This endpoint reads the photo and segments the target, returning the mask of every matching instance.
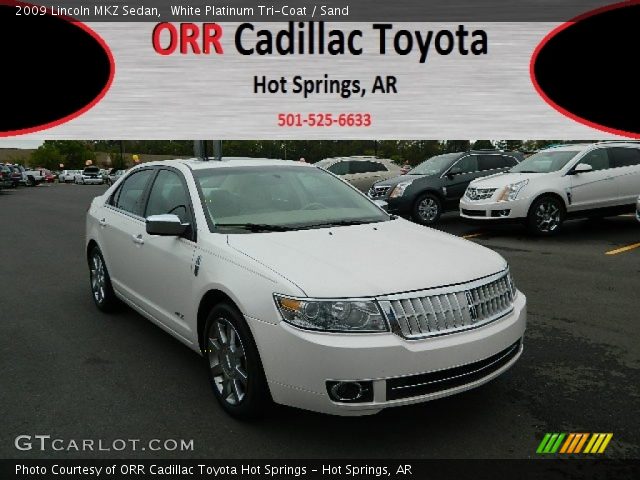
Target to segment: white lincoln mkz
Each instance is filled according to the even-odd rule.
[[[217,161],[183,160],[149,163],[135,167],[91,203],[86,222],[86,249],[93,297],[98,308],[107,312],[122,301],[205,357],[214,394],[227,413],[243,418],[257,415],[269,401],[332,414],[350,415],[371,414],[387,407],[431,400],[479,386],[506,371],[520,357],[526,321],[526,297],[515,288],[507,263],[500,255],[477,244],[391,216],[354,188],[328,172],[308,164],[275,160],[236,159]]]

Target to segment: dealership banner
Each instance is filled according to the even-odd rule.
[[[13,103],[11,113],[0,118],[0,136],[34,135],[40,138],[217,138],[222,139],[429,138],[557,138],[560,131],[567,138],[640,137],[637,79],[633,72],[638,51],[637,28],[640,18],[639,2],[561,1],[400,2],[287,2],[262,5],[245,1],[222,3],[205,2],[35,1],[30,3],[0,0],[0,20],[13,27],[0,31],[0,45],[5,69],[3,103]]]

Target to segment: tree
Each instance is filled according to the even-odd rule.
[[[476,140],[473,144],[472,149],[477,150],[486,150],[493,149],[495,148],[493,144],[490,140]]]
[[[32,167],[41,167],[53,170],[58,169],[61,163],[65,163],[65,157],[59,152],[57,148],[50,143],[46,142],[44,144],[39,146],[31,155],[29,162]]]
[[[462,152],[466,151],[470,149],[470,140],[447,140],[443,142],[442,147],[443,153],[451,153]]]

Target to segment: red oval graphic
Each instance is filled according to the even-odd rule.
[[[11,0],[0,0],[0,52],[3,63],[3,77],[0,102],[12,108],[5,108],[0,120],[0,138],[31,133],[55,127],[78,117],[96,105],[106,94],[113,82],[115,71],[115,63],[112,53],[104,40],[88,26],[69,17],[53,15],[49,8]],[[25,9],[34,14],[25,14]]]
[[[533,53],[530,64],[530,76],[536,91],[553,108],[575,121],[599,130],[628,137],[640,138],[640,85],[635,74],[635,63],[640,46],[637,33],[640,22],[640,2],[636,0],[603,7],[583,14],[557,27],[544,37]]]

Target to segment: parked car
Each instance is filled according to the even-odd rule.
[[[43,182],[48,183],[54,183],[57,177],[54,173],[49,170],[45,169],[42,170],[43,178]]]
[[[10,175],[12,182],[13,189],[21,185],[27,185],[27,179],[24,167],[16,164],[13,165],[9,164],[5,164],[11,171]]]
[[[362,191],[365,192],[377,181],[393,177],[400,175],[400,167],[391,160],[368,156],[354,156],[348,157],[329,158],[319,161],[315,165],[325,169],[334,174],[339,176],[353,185]]]
[[[120,299],[205,358],[214,395],[226,412],[239,417],[252,417],[272,399],[278,403],[332,414],[353,415],[371,414],[388,407],[422,402],[472,389],[500,375],[520,358],[526,321],[526,298],[515,287],[506,261],[498,253],[458,237],[425,228],[384,212],[363,194],[322,169],[300,162],[248,159],[215,161],[180,160],[148,163],[132,168],[121,181],[93,200],[86,216],[86,248],[92,296],[98,309],[109,312]],[[392,262],[372,262],[387,250],[395,251]]]
[[[31,186],[37,186],[45,180],[45,175],[43,169],[35,169],[31,170],[25,170],[22,177],[26,179],[25,181],[26,185]]]
[[[619,141],[560,146],[543,150],[527,158],[507,174],[487,177],[472,182],[460,203],[461,217],[484,222],[515,221],[524,222],[534,234],[549,235],[558,232],[564,220],[571,217],[600,217],[634,212],[637,196],[640,191],[640,143]]]
[[[13,187],[13,182],[11,177],[12,173],[12,168],[3,164],[0,164],[0,190],[4,188],[9,188]]]
[[[636,203],[636,218],[640,223],[640,196],[639,196]]]
[[[407,164],[406,164],[402,166],[400,170],[400,175],[406,175],[411,169],[412,168],[411,165]]]
[[[81,170],[63,170],[58,176],[59,182],[62,183],[70,183],[75,181],[75,176],[81,174]]]
[[[468,185],[474,179],[496,173],[503,172],[516,165],[522,157],[518,152],[491,151],[470,151],[444,154],[432,157],[418,165],[404,175],[375,183],[368,193],[370,199],[387,201],[389,212],[404,215],[410,215],[414,221],[427,225],[435,224],[443,212],[450,210],[457,210],[459,201]]]
[[[76,175],[74,180],[76,184],[98,184],[100,185],[104,183],[104,179],[100,173],[100,169],[97,167],[86,167],[82,172]]]
[[[126,171],[127,170],[112,168],[108,173],[106,179],[106,183],[109,185],[113,185]]]

